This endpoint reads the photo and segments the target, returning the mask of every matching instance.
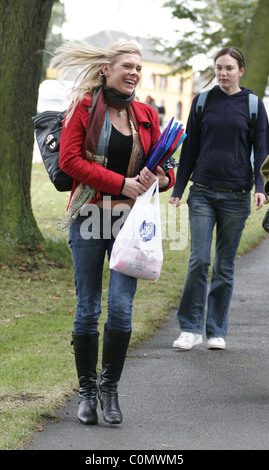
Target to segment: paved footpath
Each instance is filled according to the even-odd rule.
[[[172,349],[173,340],[178,336],[176,312],[172,311],[169,320],[152,338],[130,353],[127,359],[119,388],[120,402],[124,418],[121,426],[110,426],[104,423],[99,406],[99,424],[95,426],[85,426],[77,421],[77,396],[67,402],[65,406],[57,412],[59,419],[45,425],[44,430],[35,434],[32,443],[24,449],[29,450],[78,450],[97,451],[127,450],[171,452],[185,450],[269,450],[269,251],[269,238],[257,249],[236,261],[235,288],[229,318],[229,331],[226,351],[211,351],[207,349],[206,342],[192,351],[176,351]]]

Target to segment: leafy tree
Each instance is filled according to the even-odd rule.
[[[172,0],[165,2],[164,7],[171,7],[173,18],[178,18],[179,22],[178,32],[178,39],[175,43],[168,45],[166,41],[159,41],[170,54],[176,56],[174,62],[179,69],[191,67],[191,59],[200,54],[204,54],[209,58],[218,49],[227,45],[231,45],[240,48],[246,57],[247,68],[242,84],[251,88],[263,98],[268,78],[269,66],[268,55],[269,43],[267,34],[269,11],[269,4],[268,0],[223,0],[207,0],[203,1],[183,0]]]
[[[190,67],[190,59],[199,54],[204,54],[208,55],[215,47],[221,47],[228,44],[241,47],[247,26],[251,20],[257,5],[257,0],[246,0],[243,2],[240,0],[207,0],[202,2],[189,0],[172,0],[165,2],[164,7],[170,7],[172,10],[172,16],[179,19],[179,27],[177,30],[179,37],[175,44],[170,47],[170,52],[176,52],[179,54],[181,67]]]
[[[1,64],[0,83],[0,179],[0,243],[6,242],[12,245],[23,245],[34,249],[40,242],[42,236],[38,228],[31,209],[30,186],[33,144],[33,129],[31,117],[36,113],[36,106],[42,66],[42,54],[38,53],[44,46],[53,0],[0,0],[0,34],[1,38],[0,59]]]
[[[269,72],[269,51],[268,28],[269,8],[269,4],[268,0],[259,0],[258,5],[251,22],[249,25],[243,41],[242,48],[246,61],[247,66],[242,81],[242,85],[251,88],[258,96],[263,97],[268,80]]]

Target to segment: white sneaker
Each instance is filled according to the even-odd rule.
[[[226,345],[225,344],[225,340],[221,337],[213,337],[208,339],[208,349],[225,349]]]
[[[202,334],[193,333],[189,332],[182,332],[177,340],[175,340],[173,344],[173,348],[178,349],[190,350],[195,346],[202,344],[203,340],[202,339]]]

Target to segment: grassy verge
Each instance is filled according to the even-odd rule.
[[[21,449],[35,430],[41,429],[45,419],[53,418],[55,409],[65,402],[67,397],[72,395],[77,386],[77,382],[70,340],[76,304],[73,276],[72,262],[67,242],[67,234],[56,231],[56,222],[64,215],[68,194],[57,192],[48,180],[42,164],[33,165],[32,188],[32,204],[36,219],[45,239],[39,253],[34,256],[26,253],[19,258],[11,252],[7,262],[0,262],[0,300],[1,304],[0,323],[0,420],[1,424],[0,449]],[[177,306],[187,267],[189,253],[188,244],[175,245],[183,249],[172,249],[171,240],[163,239],[164,261],[162,273],[157,282],[139,281],[134,305],[132,347],[149,337],[166,319],[171,309]],[[250,250],[264,238],[265,234],[260,224],[265,210],[257,211],[253,208],[240,245],[239,256]],[[106,298],[108,285],[108,272],[104,275],[103,310],[100,326],[101,332],[105,317]],[[168,208],[169,192],[161,195],[162,208]],[[179,237],[187,239],[186,226]],[[177,228],[181,230],[178,219]]]

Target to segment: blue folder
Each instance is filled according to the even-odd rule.
[[[179,140],[174,147],[174,144],[179,135],[182,130],[183,125],[176,123],[173,124],[174,116],[169,122],[167,126],[160,136],[158,140],[149,152],[145,160],[144,165],[152,172],[160,162],[164,163],[178,148],[186,137],[184,130]]]

